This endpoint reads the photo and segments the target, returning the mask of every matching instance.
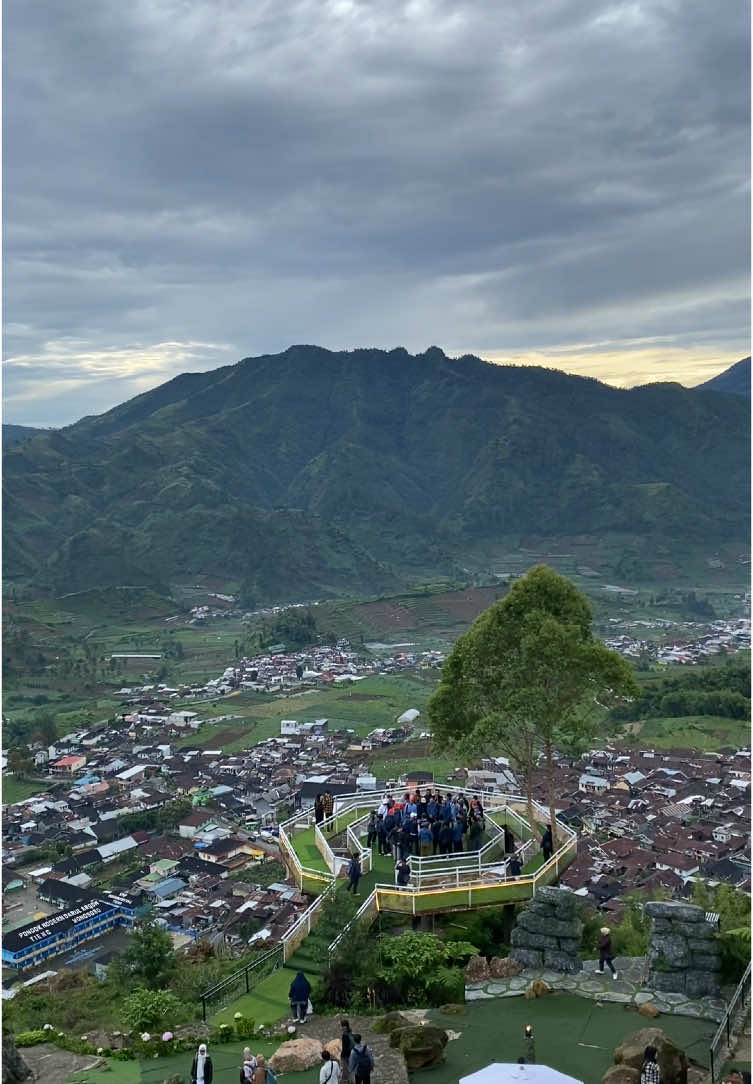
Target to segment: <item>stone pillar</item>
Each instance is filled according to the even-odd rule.
[[[582,970],[582,962],[579,956],[580,944],[583,925],[577,914],[575,896],[569,891],[551,887],[541,887],[537,892],[533,901],[518,914],[516,925],[511,934],[511,957],[526,967],[545,967],[555,971],[573,973]]]
[[[653,901],[645,904],[644,911],[653,920],[649,943],[647,987],[656,991],[684,993],[690,999],[705,996],[719,996],[721,990],[719,944],[712,927],[705,919],[705,911],[697,906],[675,902]]]

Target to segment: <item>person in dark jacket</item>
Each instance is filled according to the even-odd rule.
[[[603,927],[600,932],[599,951],[599,971],[603,973],[605,962],[612,973],[612,978],[617,980],[617,973],[613,964],[611,934],[609,927]]]
[[[353,1048],[353,1034],[351,1031],[349,1021],[344,1018],[341,1022],[342,1035],[341,1038],[341,1055],[340,1062],[342,1073],[341,1081],[347,1082],[350,1076],[349,1067],[349,1060],[351,1052]]]
[[[377,812],[373,810],[371,811],[367,825],[367,847],[371,847],[377,838],[378,832],[377,828],[378,824]]]
[[[522,871],[522,865],[517,855],[513,854],[511,858],[508,860],[506,868],[507,872],[510,877],[517,877],[521,875]]]
[[[401,859],[398,863],[396,869],[396,882],[399,887],[403,888],[407,886],[409,882],[411,871],[407,860]]]
[[[438,839],[439,849],[439,853],[444,854],[451,853],[453,849],[453,832],[451,822],[444,822],[443,820],[439,833]]]
[[[314,809],[315,822],[317,825],[321,823],[325,816],[325,811],[323,801],[323,795],[319,793],[315,796]]]
[[[432,835],[432,852],[434,856],[439,852],[439,842],[442,826],[441,820],[437,818],[438,819],[433,820],[431,825]]]
[[[201,1043],[198,1048],[197,1052],[194,1056],[191,1068],[191,1080],[192,1084],[212,1084],[213,1076],[212,1058],[208,1055],[206,1044]]]
[[[306,1019],[306,1012],[311,991],[311,987],[303,972],[298,971],[289,989],[289,999],[291,1003],[292,1015],[294,1021],[301,1023],[305,1023]]]
[[[469,829],[469,849],[475,851],[480,848],[483,831],[480,820],[478,818],[474,817],[471,822]]]
[[[553,847],[551,827],[548,824],[541,842],[541,849],[545,861],[552,857]]]
[[[353,853],[348,868],[348,876],[349,880],[346,889],[349,893],[352,890],[354,896],[358,896],[358,886],[361,876],[361,867],[360,860],[357,854]]]

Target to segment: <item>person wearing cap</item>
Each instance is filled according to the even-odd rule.
[[[207,1047],[205,1043],[201,1043],[198,1048],[197,1052],[194,1056],[191,1068],[191,1080],[192,1084],[212,1084],[213,1076],[213,1071],[212,1060],[207,1051]]]
[[[612,973],[613,980],[617,980],[617,972],[613,966],[611,933],[610,928],[605,926],[601,928],[599,946],[599,972],[604,973],[604,964],[606,963]]]

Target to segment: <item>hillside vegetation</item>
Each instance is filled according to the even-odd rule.
[[[749,490],[748,406],[741,398],[664,384],[624,390],[548,369],[491,365],[473,357],[449,359],[437,347],[413,357],[404,350],[336,352],[299,345],[277,355],[252,358],[208,373],[185,374],[98,417],[10,446],[4,455],[5,578],[61,593],[113,585],[149,586],[163,592],[173,582],[203,575],[239,587],[245,604],[393,592],[431,572],[456,578],[469,550],[502,536],[625,533],[652,540],[747,540],[747,510],[739,495]]]

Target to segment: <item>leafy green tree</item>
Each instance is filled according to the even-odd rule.
[[[109,970],[120,984],[129,987],[135,985],[157,990],[165,986],[169,981],[176,968],[176,959],[172,940],[167,932],[156,924],[151,915],[135,925],[128,947],[114,963]]]
[[[514,584],[509,593],[480,616],[468,632],[458,640],[444,667],[440,686],[427,707],[438,751],[451,750],[467,756],[502,748],[513,751],[513,759],[525,770],[530,813],[530,777],[537,753],[543,750],[547,768],[547,786],[552,836],[556,840],[553,752],[559,741],[573,742],[591,732],[596,713],[621,697],[637,696],[639,691],[629,664],[594,638],[591,628],[591,610],[587,598],[569,581],[545,566],[538,566]]]
[[[156,1029],[171,1030],[184,1014],[183,1005],[175,995],[167,990],[138,988],[123,1000],[121,1012],[124,1021],[132,1030],[139,1031]]]

